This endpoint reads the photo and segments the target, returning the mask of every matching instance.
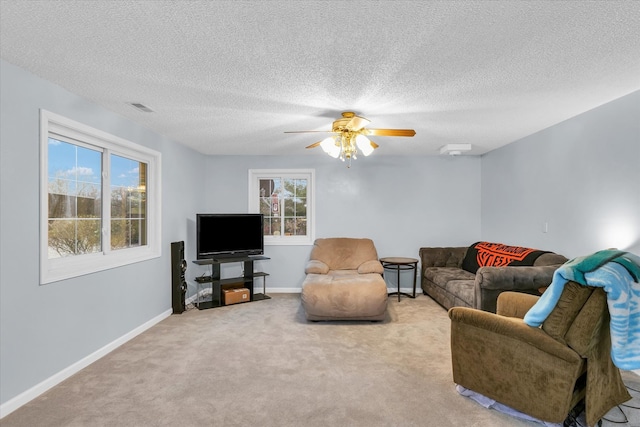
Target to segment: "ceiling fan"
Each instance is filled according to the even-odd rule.
[[[371,122],[365,118],[348,111],[342,113],[342,117],[333,122],[331,131],[289,131],[284,133],[333,133],[334,135],[312,144],[305,148],[313,148],[320,146],[326,153],[335,158],[339,158],[344,161],[348,160],[348,167],[351,167],[351,158],[356,159],[358,149],[366,156],[372,153],[374,149],[378,148],[378,144],[370,140],[367,136],[389,136],[412,137],[415,135],[415,130],[409,129],[369,129],[364,127]]]

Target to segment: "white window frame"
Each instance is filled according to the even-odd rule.
[[[248,194],[249,198],[248,201],[249,213],[260,213],[259,194],[259,183],[260,179],[282,178],[293,179],[307,179],[307,236],[293,236],[279,235],[280,236],[264,235],[264,245],[312,245],[315,239],[315,169],[250,169],[248,175],[248,181],[249,185]]]
[[[40,110],[40,284],[46,284],[160,257],[161,252],[161,153],[156,151],[45,110]],[[85,146],[103,152],[102,175],[102,228],[103,243],[102,252],[49,259],[48,254],[48,138],[56,135],[79,146]],[[142,246],[112,250],[108,244],[110,235],[109,154],[119,155],[147,164],[147,244]]]

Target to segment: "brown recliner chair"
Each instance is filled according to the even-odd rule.
[[[364,238],[325,238],[316,240],[310,254],[310,258],[305,269],[306,277],[302,285],[301,300],[307,319],[312,321],[329,320],[362,320],[379,321],[384,319],[386,315],[388,292],[383,276],[383,267],[379,260],[373,240]]]
[[[611,345],[608,308],[606,294],[602,288],[582,286],[568,281],[556,306],[540,328],[530,327],[521,320],[538,299],[537,296],[507,291],[499,296],[496,314],[463,307],[450,308],[453,380],[457,384],[481,394],[528,415],[544,421],[562,423],[575,406],[584,404],[588,426],[594,425],[613,407],[631,398],[621,378],[620,371],[613,363],[610,356]]]

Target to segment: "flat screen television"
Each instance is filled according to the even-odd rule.
[[[197,249],[197,259],[204,259],[228,257],[240,257],[254,255],[260,255],[264,253],[263,214],[197,214],[196,219]]]

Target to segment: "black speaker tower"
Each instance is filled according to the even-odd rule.
[[[180,314],[185,311],[185,298],[187,287],[185,276],[187,264],[184,258],[184,241],[171,242],[171,255],[172,277],[171,283],[172,295],[172,302],[173,314]]]

